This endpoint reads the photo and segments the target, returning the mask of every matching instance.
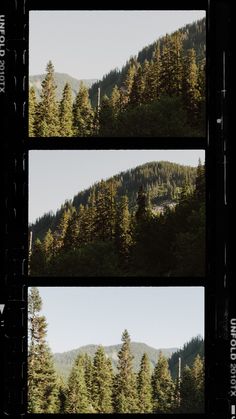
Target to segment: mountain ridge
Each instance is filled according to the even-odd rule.
[[[60,353],[57,352],[53,354],[55,364],[57,371],[63,376],[67,378],[73,363],[78,354],[84,354],[86,353],[92,357],[93,357],[98,347],[103,345],[89,344],[90,345],[85,345],[73,350],[67,351]],[[160,351],[169,359],[173,353],[180,349],[176,347],[174,348],[161,348],[157,349],[146,344],[141,342],[131,342],[131,350],[134,356],[133,365],[136,372],[138,371],[143,353],[146,352],[149,357],[152,369],[154,369],[154,366],[157,361]],[[114,345],[103,346],[106,354],[112,361],[112,365],[115,371],[117,370],[118,352],[123,344],[118,344]]]

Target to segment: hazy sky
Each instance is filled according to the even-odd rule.
[[[44,73],[48,61],[52,60],[56,72],[66,73],[79,79],[84,78],[101,78],[113,68],[121,68],[132,55],[136,55],[142,48],[152,43],[161,36],[174,31],[205,16],[205,11],[196,11],[31,11],[29,23],[29,74],[34,75]]]
[[[40,216],[49,211],[56,211],[66,199],[72,199],[79,192],[91,186],[96,182],[137,166],[144,163],[154,161],[169,161],[185,165],[197,166],[199,157],[204,162],[206,153],[202,150],[95,150],[76,150],[72,151],[64,150],[29,151],[29,221],[33,222]]]
[[[125,328],[129,331],[132,341],[143,342],[155,348],[181,347],[193,337],[199,334],[204,337],[204,287],[198,287],[74,287],[54,287],[40,287],[39,291],[43,301],[43,308],[42,312],[46,317],[48,325],[48,342],[53,352],[61,352],[74,349],[87,344],[101,344],[105,346],[121,343],[121,335]]]

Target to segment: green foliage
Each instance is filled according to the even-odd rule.
[[[64,88],[62,99],[60,103],[60,111],[59,115],[60,121],[60,136],[65,137],[69,137],[73,136],[73,122],[72,101],[72,93],[70,85],[67,82]]]
[[[174,385],[169,369],[168,364],[168,360],[160,352],[160,355],[154,370],[152,378],[153,398],[153,407],[155,413],[171,413],[173,409],[174,399]]]
[[[192,128],[189,123],[187,118],[187,114],[183,106],[182,98],[178,97],[162,96],[159,100],[146,104],[141,104],[137,107],[129,106],[125,112],[121,112],[117,118],[116,123],[116,129],[114,126],[110,132],[110,136],[119,137],[154,137],[158,136],[163,137],[173,137],[198,136],[198,131],[196,128]]]
[[[29,137],[34,137],[36,133],[36,110],[37,106],[35,90],[32,86],[29,90],[29,128],[28,126],[29,132]]]
[[[138,400],[137,388],[135,375],[134,375],[132,363],[133,357],[131,353],[130,342],[131,344],[130,337],[127,330],[125,330],[122,335],[122,341],[123,343],[118,355],[119,360],[118,365],[118,373],[115,379],[115,412],[122,413],[136,413],[139,411]]]
[[[38,105],[37,120],[37,136],[46,137],[55,137],[60,135],[59,111],[58,104],[56,98],[56,86],[54,78],[54,69],[53,65],[51,61],[48,62],[46,69],[47,72],[45,78],[42,83],[41,101]]]
[[[73,122],[74,130],[74,135],[77,137],[83,137],[90,136],[93,132],[93,120],[94,114],[89,100],[88,89],[81,83],[79,92],[76,97],[75,102],[73,106],[73,112],[74,118]]]
[[[178,364],[179,356],[181,359],[182,368],[183,368],[187,365],[190,367],[192,367],[195,357],[199,354],[202,359],[204,355],[204,343],[203,339],[199,336],[198,336],[194,338],[193,338],[183,346],[183,348],[173,353],[169,360],[169,367],[171,371],[172,375],[174,379],[177,377],[178,373]]]
[[[84,355],[79,355],[75,362],[70,374],[68,381],[68,389],[66,403],[66,413],[92,413],[92,406],[89,405],[89,399],[88,390],[86,384],[84,362]]]
[[[139,408],[139,412],[142,413],[152,413],[153,409],[152,397],[152,393],[151,376],[150,362],[146,353],[144,353],[144,354],[141,361],[140,370],[138,376],[138,388]]]
[[[93,364],[93,370],[92,393],[93,407],[97,413],[112,413],[113,409],[112,401],[113,383],[113,375],[112,366],[110,360],[106,358],[105,352],[103,347],[99,346],[95,354]]]
[[[42,307],[42,301],[37,288],[32,287],[29,295],[28,306],[29,338],[28,357],[28,413],[56,413],[60,410],[58,378],[55,371],[52,354],[46,342],[47,326],[45,317],[39,314]]]
[[[183,371],[181,383],[180,388],[180,407],[179,411],[186,413],[204,413],[204,364],[201,358],[198,353],[195,359],[192,368],[185,366]]]

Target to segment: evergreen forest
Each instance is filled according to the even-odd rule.
[[[33,235],[33,245],[30,249],[29,262],[29,273],[33,276],[134,276],[205,276],[205,169],[200,160],[197,168],[166,162],[158,162],[148,163],[106,180],[102,180],[91,187],[75,196],[73,200],[65,202],[56,214],[46,214],[29,227]]]
[[[29,137],[169,137],[194,137],[205,136],[205,114],[206,90],[205,81],[206,77],[205,48],[205,18],[184,27],[171,34],[167,34],[142,50],[138,55],[130,58],[121,70],[116,69],[104,76],[102,80],[94,83],[89,90],[82,82],[75,98],[70,83],[65,83],[61,100],[57,98],[54,68],[51,60],[47,65],[39,101],[33,86],[29,89]]]
[[[133,370],[133,355],[131,349],[131,339],[128,331],[124,330],[121,339],[122,343],[118,355],[117,372],[112,367],[111,360],[106,355],[103,347],[99,345],[93,358],[87,354],[79,354],[75,360],[70,372],[68,380],[64,380],[56,371],[51,350],[47,343],[47,324],[45,316],[41,315],[42,301],[38,289],[34,287],[29,290],[28,305],[28,329],[29,333],[28,348],[28,413],[154,413],[158,414],[167,413],[204,413],[204,357],[197,353],[192,362],[191,366],[186,365],[180,369],[176,379],[171,375],[168,360],[161,352],[152,371],[147,353],[143,353],[138,371]],[[196,349],[193,339],[191,345]]]

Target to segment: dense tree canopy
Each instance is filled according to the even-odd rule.
[[[205,136],[205,54],[201,36],[200,47],[193,36],[191,42],[186,42],[187,31],[179,30],[158,40],[151,48],[152,54],[146,54],[146,58],[142,59],[142,54],[137,57],[131,57],[120,74],[115,69],[100,82],[96,83],[90,90],[93,106],[91,104],[88,90],[82,83],[73,104],[70,84],[66,83],[60,103],[56,102],[56,87],[54,79],[54,70],[51,60],[47,66],[47,72],[42,84],[41,100],[36,104],[36,96],[32,86],[29,92],[29,136],[49,137],[53,136],[76,137],[132,137],[175,136],[179,137],[188,136]],[[94,103],[94,96],[99,88],[101,92],[101,105]],[[195,24],[195,31],[204,33],[204,22]],[[104,81],[108,80],[108,87]]]

